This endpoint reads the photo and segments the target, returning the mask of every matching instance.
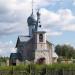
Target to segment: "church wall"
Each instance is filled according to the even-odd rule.
[[[46,64],[50,64],[51,62],[49,60],[49,54],[48,50],[41,51],[39,50],[35,52],[35,58],[36,56],[35,61],[36,63],[37,61],[37,60],[41,58],[45,58],[45,62]]]
[[[31,40],[30,43],[29,41],[25,47],[24,46],[23,53],[23,57],[27,60],[32,60],[34,58],[33,53],[33,46]]]
[[[51,45],[47,43],[47,48],[49,51],[49,60],[52,64],[52,45]]]
[[[36,44],[37,46],[37,50],[47,50],[47,46],[46,43],[40,43]]]

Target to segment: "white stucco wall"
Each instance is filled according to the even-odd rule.
[[[39,50],[35,52],[35,62],[37,62],[37,60],[41,58],[45,58],[47,60],[45,61],[47,65],[48,64],[50,63],[49,60],[49,52],[47,51],[41,51]]]

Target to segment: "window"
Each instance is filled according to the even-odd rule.
[[[43,42],[43,34],[39,34],[39,42]]]

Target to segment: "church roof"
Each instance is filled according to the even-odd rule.
[[[58,54],[57,56],[56,52],[53,51],[52,56],[54,58],[58,58]]]
[[[18,44],[22,43],[26,43],[32,38],[29,36],[18,36],[17,42],[16,45],[17,48]]]
[[[17,58],[17,53],[11,53],[10,58],[11,59],[17,59],[18,57]]]
[[[18,37],[20,41],[21,42],[27,42],[32,38],[29,36],[20,36]]]
[[[45,41],[50,45],[54,45],[52,43],[47,40]]]
[[[58,56],[55,51],[53,46],[52,51],[52,57],[54,58],[58,58]],[[46,42],[50,45],[54,45],[52,43],[47,40]]]

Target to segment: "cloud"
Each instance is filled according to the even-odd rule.
[[[58,32],[56,31],[54,32],[55,31],[47,33],[48,37],[49,35],[52,36],[59,36],[63,34],[62,32]]]
[[[0,23],[1,26],[2,24],[0,31],[0,35],[3,36],[11,35],[18,34],[18,35],[28,33],[28,29],[27,26],[26,26],[22,23]]]
[[[14,43],[11,41],[7,41],[9,42],[0,42],[0,56],[10,56],[10,53],[13,53],[11,52],[15,53],[16,51],[16,49]]]
[[[27,32],[27,19],[28,17],[31,13],[31,5],[32,7],[31,2],[31,0],[21,0],[23,1],[17,0],[8,0],[4,1],[6,0],[1,0],[0,3],[0,27],[1,25],[0,34],[1,36],[6,35],[15,34],[15,33],[19,34],[21,33],[26,34],[23,32]],[[36,9],[38,6],[40,4],[41,10],[40,9],[41,15],[41,24],[45,27],[53,29],[55,27],[57,27],[58,31],[59,29],[62,30],[66,30],[64,31],[68,30],[64,27],[66,27],[66,25],[71,25],[71,21],[72,23],[75,19],[75,17],[70,9],[60,9],[56,11],[57,12],[51,11],[50,10],[43,8],[47,6],[48,6],[53,3],[55,3],[59,1],[60,3],[60,0],[34,0],[34,8]],[[73,26],[75,24],[74,22]],[[43,3],[41,4],[39,3]]]
[[[74,31],[75,33],[75,24],[70,24],[72,25],[66,25],[61,29],[64,31]]]
[[[47,29],[43,29],[48,33],[45,33],[49,36],[60,36],[64,33],[60,31],[55,31],[48,28]]]
[[[60,25],[61,30],[66,31],[75,31],[75,17],[70,9],[61,9],[63,10],[59,10],[58,12],[60,16],[60,21],[58,22],[59,24],[57,25]]]
[[[47,25],[47,23],[50,24],[54,22],[56,22],[60,20],[60,15],[52,11],[50,11],[44,8],[42,8],[41,11],[41,17],[42,21],[40,21],[44,24],[42,25]]]
[[[15,34],[15,33],[20,34],[21,33],[25,34],[27,31],[27,19],[28,17],[31,13],[31,8],[32,4],[31,6],[31,0],[21,0],[23,1],[17,0],[5,0],[7,1],[3,0],[0,0],[0,26],[1,26],[0,30],[0,34],[1,36]],[[49,5],[54,2],[56,2],[56,1],[42,0],[34,0],[34,5],[35,11],[38,6],[42,8],[41,10],[42,14],[41,17],[42,15],[42,20],[43,24],[47,24],[46,25],[51,23],[52,22],[58,21],[59,19],[59,15],[58,15],[55,13],[51,11],[49,11],[45,9],[44,8],[44,7]],[[47,20],[47,22],[44,22],[44,20]],[[43,4],[40,4],[41,3]]]
[[[17,0],[5,0],[7,1],[3,0],[1,1],[0,2],[0,9],[1,7],[0,12],[1,12],[0,15],[1,13],[0,17],[0,21],[1,25],[0,23],[1,26],[3,22],[4,25],[4,22],[8,24],[8,22],[10,27],[11,23],[12,23],[13,28],[14,26],[13,31],[19,32],[17,31],[21,32],[17,29],[15,31],[16,26],[19,26],[16,28],[20,27],[18,28],[22,28],[23,25],[23,28],[25,27],[24,26],[27,26],[26,21],[27,17],[30,15],[31,9],[31,0],[21,0],[23,1]],[[44,8],[41,9],[41,14],[43,25],[46,25],[44,26],[49,25],[49,26],[52,25],[56,25],[54,24],[59,25],[63,25],[64,22],[70,21],[73,17],[71,10],[67,9],[61,9],[56,12],[50,11]],[[37,8],[37,4],[38,6],[41,2],[42,3],[40,7],[44,7],[50,5],[52,3],[60,1],[61,0],[34,0],[34,8]],[[21,29],[19,30],[23,30],[24,29]],[[47,22],[45,22],[46,19]],[[16,25],[14,24],[19,24],[17,25]],[[4,28],[6,29],[8,27]],[[6,34],[5,32],[4,36]],[[22,25],[18,25],[20,24]],[[7,26],[9,25],[5,25]],[[26,30],[25,28],[24,31],[25,30]]]
[[[60,11],[59,9],[57,13],[61,16],[62,21],[63,20],[70,20],[74,18],[74,17],[71,10],[69,9],[60,9]]]
[[[75,17],[70,9],[60,9],[56,12],[54,12],[44,9],[43,8],[41,14],[42,12],[42,23],[43,21],[42,26],[43,24],[46,28],[47,26],[47,29],[52,28],[50,29],[54,28],[53,31],[55,28],[56,26],[56,29],[61,31],[63,34],[63,31],[75,31]],[[60,32],[59,31],[59,33],[60,33]]]
[[[75,7],[75,0],[72,0],[72,3]]]

